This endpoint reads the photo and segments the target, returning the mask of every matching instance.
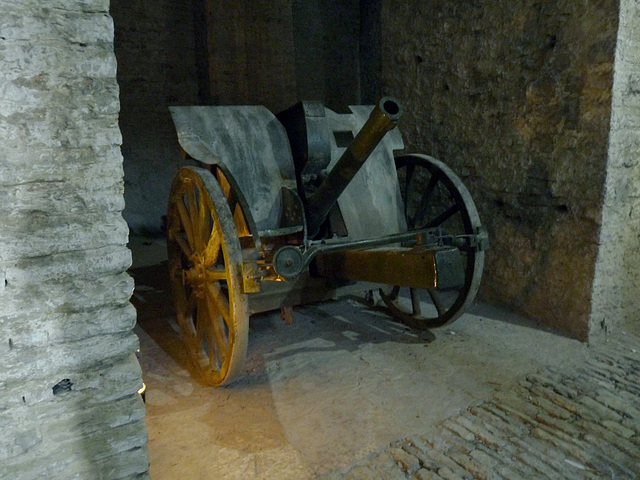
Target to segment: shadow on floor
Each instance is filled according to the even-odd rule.
[[[332,345],[334,349],[354,351],[366,344],[390,342],[427,345],[435,340],[435,335],[429,331],[416,332],[403,325],[391,320],[389,316],[379,310],[369,310],[354,298],[294,308],[294,325],[286,325],[281,321],[277,311],[253,315],[250,320],[249,335],[248,369],[253,373],[253,381],[259,380],[259,355],[268,354],[274,360],[302,352],[326,351],[327,347],[317,347],[312,344]],[[134,278],[136,286],[132,300],[138,314],[138,325],[182,368],[187,369],[196,381],[198,376],[192,367],[183,347],[174,313],[170,292],[167,263],[131,269],[129,273]]]
[[[388,342],[410,344],[422,344],[426,347],[451,327],[447,326],[431,331],[414,331],[402,324],[393,321],[383,308],[368,309],[359,296],[294,308],[294,325],[286,325],[281,321],[277,311],[253,315],[250,320],[248,353],[245,369],[247,375],[232,385],[238,386],[266,382],[265,355],[271,360],[277,360],[300,353],[337,350],[353,352],[368,344],[377,344]],[[184,349],[174,314],[169,283],[167,261],[157,264],[134,268],[129,271],[135,281],[136,287],[131,301],[138,312],[138,324],[173,360],[181,368],[188,371],[192,378],[202,384]],[[537,330],[556,333],[547,327],[528,320],[485,305],[474,305],[469,312],[471,314]]]

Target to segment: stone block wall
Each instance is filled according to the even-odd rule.
[[[125,271],[132,260],[126,247],[128,230],[123,218],[123,176],[118,119],[119,107],[115,57],[113,53],[113,24],[108,12],[108,0],[8,0],[0,5],[0,432],[0,478],[13,480],[51,478],[116,479],[146,477],[148,466],[143,402],[137,392],[143,383],[135,353],[139,342],[132,332],[136,312],[128,302],[134,283]]]
[[[409,150],[426,152],[450,164],[468,186],[491,235],[492,249],[487,253],[481,298],[491,303],[500,304],[557,328],[576,338],[586,340],[590,331],[590,309],[594,268],[598,251],[611,109],[612,75],[618,23],[618,1],[608,0],[541,2],[461,1],[432,0],[425,2],[383,1],[382,24],[383,88],[403,101],[406,112],[401,125]]]
[[[234,105],[257,104],[279,111],[289,106],[296,101],[295,54],[293,37],[292,8],[292,0],[205,0],[206,8],[206,27],[208,66],[208,73],[210,84],[210,95],[213,105]]]
[[[592,335],[600,334],[604,331],[623,327],[626,323],[640,321],[638,314],[640,310],[640,70],[640,3],[636,0],[621,0],[620,5],[620,18],[614,72],[612,110],[609,145],[609,160],[607,166],[599,250],[596,265],[591,307],[592,323]]]
[[[159,233],[163,227],[163,217],[166,213],[167,199],[172,177],[183,164],[168,106],[200,104],[193,0],[112,0],[110,9],[115,25],[115,51],[118,63],[118,83],[120,87],[121,111],[119,120],[123,138],[122,151],[124,158],[126,206],[124,216],[133,233]]]
[[[336,111],[344,111],[348,105],[359,104],[361,92],[360,79],[360,48],[361,12],[358,0],[291,0],[292,6],[293,37],[292,42],[295,47],[295,88],[293,94],[293,102],[289,101],[285,108],[300,100],[320,100],[326,106]],[[378,0],[374,1],[368,0],[366,4],[377,4]],[[373,19],[369,25],[375,24]]]
[[[152,2],[139,0],[112,0],[111,11],[115,24],[115,47],[122,104],[120,122],[123,138],[126,207],[123,214],[133,233],[158,234],[162,231],[170,183],[177,169],[183,165],[168,107],[172,105],[212,104],[216,105],[261,104],[277,112],[302,99],[321,100],[335,109],[343,109],[346,105],[359,103],[360,88],[359,51],[359,2],[340,0],[240,0],[157,0]],[[371,23],[377,21],[377,12],[368,7]],[[364,90],[372,88],[373,80],[369,80]]]

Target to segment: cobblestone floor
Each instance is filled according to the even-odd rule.
[[[347,470],[329,475],[325,480],[406,479],[623,479],[640,479],[640,336],[629,334],[593,348],[590,360],[579,369],[570,373],[557,369],[546,369],[522,379],[515,388],[499,394],[491,401],[483,403],[445,421],[437,427],[434,434],[408,437],[397,441]]]

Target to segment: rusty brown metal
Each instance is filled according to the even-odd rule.
[[[386,133],[395,128],[398,120],[402,114],[402,108],[397,100],[390,97],[383,97],[373,109],[367,121],[332,169],[314,194],[309,198],[307,206],[307,224],[309,237],[314,237],[318,232],[322,224],[342,193],[364,164]]]
[[[373,282],[404,286],[413,288],[430,289],[438,288],[437,251],[423,248],[418,246],[413,248],[381,248],[362,250],[348,250],[318,254],[315,260],[318,274],[324,277],[344,280]]]
[[[282,306],[280,309],[280,317],[283,322],[287,325],[291,325],[294,323],[293,308],[292,306]]]

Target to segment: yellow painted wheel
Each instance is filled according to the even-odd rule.
[[[242,291],[242,257],[236,224],[223,191],[213,175],[207,170],[195,167],[184,167],[175,175],[169,197],[167,227],[169,268],[174,302],[178,322],[188,354],[203,382],[210,385],[219,386],[232,382],[242,371],[247,349],[249,312],[247,297]]]

